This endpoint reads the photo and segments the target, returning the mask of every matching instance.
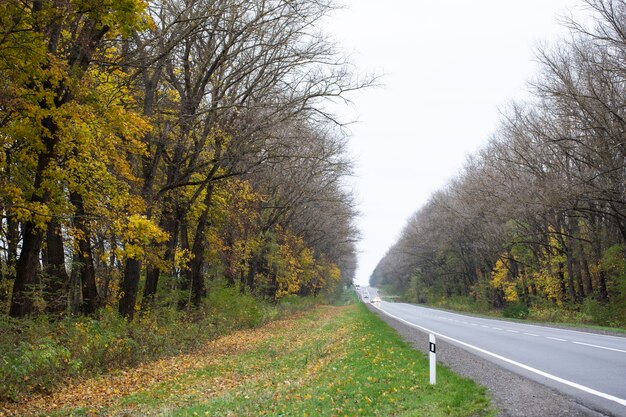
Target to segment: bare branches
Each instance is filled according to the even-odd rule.
[[[447,294],[471,294],[491,288],[490,302],[498,308],[504,300],[503,288],[489,282],[498,265],[514,283],[519,299],[530,302],[529,294],[561,302],[580,302],[587,296],[607,301],[606,282],[607,272],[602,270],[601,259],[607,247],[626,244],[626,103],[626,2],[619,0],[586,0],[587,7],[595,13],[595,25],[589,28],[571,19],[565,22],[571,31],[571,38],[552,47],[538,50],[538,59],[543,69],[532,85],[533,101],[513,104],[504,114],[499,128],[487,147],[469,159],[461,175],[432,197],[430,201],[410,219],[400,239],[381,261],[371,279],[405,289],[425,285]],[[598,272],[595,276],[589,272],[589,265],[596,265]]]

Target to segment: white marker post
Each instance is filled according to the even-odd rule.
[[[430,370],[430,384],[435,386],[436,382],[436,340],[434,334],[429,334],[429,348]]]

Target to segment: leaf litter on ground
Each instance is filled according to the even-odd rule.
[[[195,352],[167,358],[98,377],[69,382],[66,386],[50,394],[32,397],[20,403],[0,404],[0,416],[72,415],[77,416],[155,416],[256,416],[260,415],[327,416],[400,416],[427,415],[490,416],[492,411],[484,389],[443,369],[445,381],[436,388],[428,387],[427,363],[422,354],[413,350],[391,330],[362,306],[352,305],[344,307],[323,306],[253,329],[238,331],[205,344]]]

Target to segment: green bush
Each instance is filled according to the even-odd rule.
[[[625,308],[615,303],[602,303],[593,299],[586,299],[582,305],[581,312],[583,313],[592,319],[593,323],[603,326],[615,327],[626,326],[626,315]]]
[[[210,316],[215,327],[221,332],[244,328],[250,328],[258,326],[268,319],[267,309],[262,301],[246,292],[242,292],[238,286],[232,286],[216,285],[209,290],[209,295],[205,302]]]
[[[518,302],[512,303],[507,305],[502,311],[502,315],[507,318],[526,319],[529,315],[529,309],[527,305],[523,303]]]
[[[4,382],[0,386],[0,398],[18,400],[24,389],[28,391],[47,391],[64,377],[75,374],[81,366],[80,361],[72,359],[70,350],[49,338],[44,338],[36,344],[22,342],[17,348],[3,355],[0,361],[0,379]]]

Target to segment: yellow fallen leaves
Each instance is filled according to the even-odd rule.
[[[245,382],[245,377],[232,372],[211,377],[191,378],[193,372],[216,367],[231,357],[243,354],[259,347],[263,342],[289,332],[301,325],[298,315],[288,319],[274,321],[256,329],[238,331],[210,342],[195,352],[166,358],[98,377],[67,382],[66,386],[51,394],[32,397],[20,403],[0,403],[0,417],[11,416],[22,416],[46,414],[68,409],[89,408],[88,415],[97,416],[101,410],[117,404],[122,397],[150,391],[153,397],[157,395],[170,405],[184,401],[188,398],[209,398],[231,389]],[[316,310],[319,319],[326,318],[337,314],[336,309],[322,307]],[[286,340],[282,350],[296,349],[303,342],[295,338]],[[167,390],[158,394],[153,393],[154,387],[167,385]],[[314,372],[315,364],[308,369]],[[132,403],[124,407],[135,407]]]
[[[32,397],[20,403],[0,403],[0,417],[44,414],[65,409],[88,407],[97,415],[97,410],[109,406],[121,397],[148,390],[157,384],[175,380],[192,371],[217,365],[226,356],[240,354],[252,348],[281,330],[295,325],[295,320],[277,320],[257,329],[238,331],[210,342],[195,352],[166,358],[141,365],[137,367],[116,372],[98,377],[68,382],[66,386],[51,394]],[[210,378],[206,381],[209,386],[202,394],[211,395],[238,384],[238,380],[222,377]]]

